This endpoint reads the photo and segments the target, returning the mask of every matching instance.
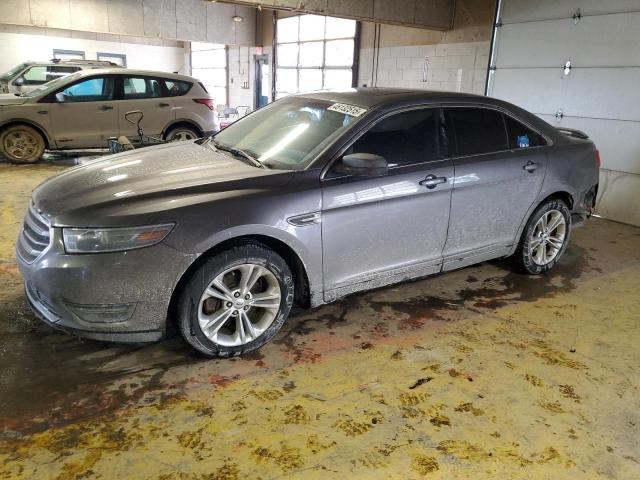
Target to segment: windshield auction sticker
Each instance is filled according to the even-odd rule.
[[[359,107],[351,105],[340,103],[336,103],[327,108],[328,110],[349,115],[354,117],[358,117],[365,113],[366,109]]]

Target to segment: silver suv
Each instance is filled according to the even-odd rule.
[[[144,129],[146,134],[162,138],[169,141],[194,139],[220,130],[214,100],[199,81],[192,77],[162,72],[116,68],[80,71],[47,83],[30,92],[19,94],[0,94],[0,153],[14,163],[31,163],[40,159],[45,149],[54,150],[96,148],[107,148],[108,138],[122,136],[133,137],[137,135],[136,127],[127,121],[124,116],[127,111],[140,110],[144,113]]]
[[[53,59],[49,61],[39,62],[25,62],[18,65],[0,76],[0,93],[24,93],[36,89],[37,87],[57,78],[71,74],[81,70],[101,68],[118,67],[118,65],[110,61],[88,60],[65,60]]]
[[[496,99],[452,93],[365,89],[352,92],[317,93],[283,98],[242,118],[209,139],[169,144],[111,156],[61,173],[35,188],[17,248],[19,267],[24,277],[27,296],[34,311],[49,324],[91,338],[116,341],[149,341],[161,338],[172,319],[188,343],[207,356],[232,356],[255,350],[273,337],[283,324],[293,304],[315,307],[355,292],[454,269],[495,258],[510,256],[525,274],[542,274],[559,261],[569,241],[572,223],[582,221],[592,210],[598,185],[599,156],[593,143],[581,132],[557,129],[526,111]]]

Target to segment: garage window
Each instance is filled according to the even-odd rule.
[[[227,103],[227,54],[225,45],[207,43],[191,42],[191,54],[192,76],[200,80],[205,87],[207,91],[214,99],[215,103]]]
[[[278,19],[276,39],[277,46],[276,57],[277,61],[276,76],[276,98],[303,91],[350,88],[354,85],[353,70],[355,45],[356,21],[352,20],[314,15],[302,15]]]

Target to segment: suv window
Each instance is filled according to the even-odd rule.
[[[42,65],[30,67],[23,75],[25,85],[40,85],[60,77],[65,76],[79,70],[79,67],[70,67],[56,66],[50,65],[48,66]]]
[[[416,164],[440,159],[440,143],[439,139],[440,109],[436,108],[426,108],[398,113],[384,119],[373,126],[348,149],[344,154],[359,153],[369,153],[379,155],[386,159],[390,167]]]
[[[186,94],[190,90],[192,85],[190,82],[175,80],[170,80],[166,79],[168,80],[164,80],[165,85],[169,96],[181,96]]]
[[[513,149],[543,146],[547,144],[546,140],[539,134],[508,115],[504,115],[508,138],[509,143],[509,147]]]
[[[98,101],[113,100],[114,84],[113,77],[98,77],[96,78],[92,78],[78,82],[61,91],[67,96],[67,102],[83,102]]]
[[[158,79],[146,77],[123,77],[124,99],[134,99],[157,98],[163,96],[160,82]]]
[[[448,110],[455,134],[457,146],[457,154],[461,156],[508,150],[507,138],[502,112],[486,108],[468,107],[455,107]]]

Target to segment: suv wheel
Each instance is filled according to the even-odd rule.
[[[570,212],[565,202],[559,199],[550,199],[539,206],[530,218],[523,232],[520,244],[514,258],[520,268],[526,273],[536,275],[550,270],[558,261],[566,249],[570,235]]]
[[[171,129],[166,133],[165,139],[170,142],[176,141],[195,140],[201,136],[193,127],[183,126],[179,126]]]
[[[34,163],[42,157],[45,149],[45,141],[41,134],[34,128],[27,125],[17,125],[6,128],[0,135],[0,151],[10,162],[23,164]]]
[[[256,350],[273,338],[282,326],[290,311],[293,302],[294,288],[291,272],[285,261],[277,254],[261,244],[247,243],[227,250],[206,261],[191,277],[185,286],[178,303],[178,324],[180,332],[188,343],[202,354],[211,357],[225,357],[238,355]]]

